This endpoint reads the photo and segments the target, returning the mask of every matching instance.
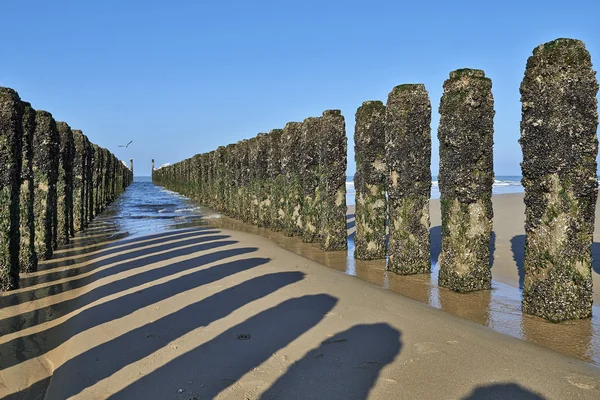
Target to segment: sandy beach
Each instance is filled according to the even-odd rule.
[[[354,276],[336,264],[341,258],[347,270],[347,252],[321,253],[315,246],[252,227],[223,218],[212,218],[213,226],[196,227],[122,239],[109,217],[95,222],[93,227],[35,273],[23,276],[24,287],[1,296],[0,396],[8,398],[87,399],[105,398],[246,399],[418,399],[422,398],[469,399],[520,398],[533,399],[598,398],[600,391],[600,369],[591,364],[532,343],[497,332],[476,321],[481,315],[493,321],[493,307],[478,309],[471,304],[473,297],[496,302],[489,292],[455,298],[453,294],[437,288],[437,301],[446,305],[447,313],[427,304],[433,293],[429,277],[399,277],[380,274],[380,264],[354,263]],[[520,194],[496,197],[494,279],[501,285],[518,288],[519,277],[510,240],[522,234]],[[564,330],[562,341],[569,341],[569,332],[579,329],[577,324],[551,324]],[[522,329],[532,335],[531,319],[515,315]],[[593,347],[599,333],[590,331],[586,349]],[[432,201],[432,233],[439,217]],[[322,257],[322,263],[308,259]],[[237,224],[236,230],[224,227]]]

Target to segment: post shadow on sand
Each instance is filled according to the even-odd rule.
[[[128,315],[140,309],[178,294],[210,283],[238,273],[267,263],[270,259],[260,258],[250,258],[221,264],[202,270],[128,294],[116,299],[94,306],[74,315],[61,324],[33,334],[19,337],[0,345],[0,369],[4,369],[41,355],[57,347],[72,337],[94,327]],[[223,251],[173,264],[169,266],[173,273],[196,267],[205,263],[216,261],[237,255],[253,252],[256,248],[246,248]]]
[[[319,347],[308,352],[301,360],[294,364],[260,397],[265,400],[276,399],[337,399],[358,400],[367,399],[371,389],[375,384],[382,369],[394,360],[401,350],[401,335],[399,331],[383,323],[364,325],[356,325],[351,328],[323,341]]]
[[[150,398],[173,398],[179,388],[184,388],[186,398],[213,399],[224,390],[303,334],[318,324],[337,302],[336,298],[323,294],[318,294],[289,299],[250,318],[226,331],[210,341],[180,356],[139,379],[109,398],[111,399]],[[249,340],[237,340],[240,334],[248,335]],[[198,362],[198,360],[211,360],[207,362]]]
[[[51,262],[47,262],[39,266],[38,271],[43,271],[78,264],[84,262],[93,260],[118,252],[130,251],[140,247],[154,246],[172,240],[179,240],[197,235],[200,230],[187,230],[183,232],[177,231],[163,233],[125,240],[120,240],[116,242],[108,244],[104,243],[79,249],[72,247],[71,250],[59,253],[58,257],[54,256]],[[214,230],[205,232],[202,234],[215,234],[220,232]],[[26,286],[33,284],[26,279],[28,278],[24,278]],[[81,256],[77,258],[66,259],[64,258]],[[95,254],[88,254],[97,251],[99,251]],[[27,287],[22,285],[21,287]]]
[[[477,388],[470,394],[462,400],[503,400],[507,399],[516,400],[545,400],[544,397],[517,384],[513,383],[501,383],[499,384],[494,384],[486,386],[481,386]]]
[[[83,230],[71,238],[69,243],[64,245],[59,246],[58,250],[54,253],[57,257],[53,256],[50,260],[61,257],[67,257],[80,254],[76,249],[86,246],[90,248],[100,248],[108,246],[118,241],[125,239],[129,236],[129,233],[118,229],[111,229],[99,237],[94,235],[86,236],[89,233]],[[45,267],[51,263],[47,263],[39,266]]]
[[[351,228],[355,227],[355,219],[350,219],[352,220],[347,220],[347,230],[351,229]]]
[[[87,276],[65,282],[47,285],[40,288],[30,290],[17,293],[13,293],[0,298],[0,307],[4,307],[19,304],[33,300],[42,298],[65,292],[88,285],[102,278],[107,277],[125,271],[136,269],[145,266],[150,262],[154,263],[168,260],[173,258],[192,254],[196,252],[208,250],[237,243],[237,241],[230,240],[226,241],[221,239],[229,237],[224,235],[210,237],[200,238],[189,240],[195,243],[203,243],[194,245],[186,247],[180,248],[179,244],[171,244],[169,251],[159,254],[153,254],[153,251],[149,250],[150,255],[132,261],[124,260],[117,264]],[[216,240],[208,243],[201,242]]]
[[[44,307],[0,320],[0,336],[9,333],[21,330],[59,318],[104,297],[147,283],[193,268],[216,261],[241,254],[245,254],[256,251],[256,248],[238,248],[229,250],[218,251],[195,257],[191,260],[186,260],[141,272],[94,288],[76,297]],[[147,261],[147,266],[155,261],[151,259]]]
[[[347,231],[355,227],[356,222],[355,221],[355,214],[349,214],[346,216],[347,226]],[[354,238],[356,233],[356,229],[354,229],[354,231],[348,235],[348,241],[350,242],[348,246],[348,249],[352,249],[354,246]]]
[[[66,399],[76,395],[85,389],[110,376],[125,367],[146,357],[177,339],[190,332],[225,317],[239,308],[303,279],[304,273],[294,271],[273,273],[253,278],[189,305],[173,313],[134,329],[109,341],[89,349],[67,361],[55,370],[52,376],[36,383],[27,389],[26,393],[43,393],[47,387],[46,398]],[[216,353],[206,357],[200,356],[193,357],[193,361],[185,366],[186,371],[178,371],[175,379],[161,381],[141,379],[146,383],[136,390],[134,396],[122,396],[126,398],[172,398],[185,381],[182,376],[203,368],[214,371],[220,366],[215,364],[224,354]],[[278,313],[278,318],[271,319],[269,324],[273,334],[275,342],[286,340],[285,345],[289,342],[287,336],[278,331],[290,332],[299,326],[305,328],[300,332],[293,332],[295,336],[311,327],[323,317],[322,306],[305,301],[302,305],[304,316],[288,308],[285,312]],[[152,382],[163,388],[170,384],[179,385],[167,396],[160,396],[161,390],[148,390],[149,386],[146,382]],[[234,353],[235,357],[230,364],[221,365],[229,371],[248,362]],[[237,340],[235,335],[253,331],[245,330],[229,333],[229,339]],[[235,351],[235,347],[229,343],[223,351]],[[162,367],[145,377],[154,375]],[[13,397],[23,396],[22,391]],[[250,344],[259,348],[254,341]]]
[[[68,278],[89,272],[93,270],[110,264],[156,253],[178,247],[194,244],[211,240],[210,238],[215,236],[218,231],[199,231],[184,240],[179,240],[175,243],[168,243],[169,239],[160,240],[153,245],[147,244],[152,248],[130,251],[123,254],[119,254],[94,262],[92,261],[98,257],[90,255],[88,261],[83,256],[81,260],[72,260],[71,265],[75,265],[80,262],[91,261],[90,263],[83,266],[62,271],[51,271],[46,274],[27,277],[23,277],[21,287],[25,288],[29,286],[45,283],[49,283],[53,281]]]
[[[430,258],[432,266],[438,263],[442,248],[441,226],[439,225],[430,228]],[[492,267],[494,258],[496,238],[496,235],[494,231],[492,231],[489,245],[490,253],[490,268]]]
[[[516,235],[511,238],[511,248],[513,256],[513,260],[515,261],[518,271],[519,279],[519,288],[523,290],[524,278],[525,277],[524,270],[524,265],[525,243],[526,235]]]

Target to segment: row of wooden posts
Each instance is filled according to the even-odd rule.
[[[83,230],[95,216],[124,191],[134,178],[132,172],[108,150],[91,143],[81,130],[72,130],[66,122],[56,122],[50,112],[33,109],[30,103],[21,100],[17,92],[9,88],[0,87],[0,292],[19,287],[19,272],[32,272],[37,270],[38,261],[50,258],[59,245],[67,244],[76,232]]]
[[[346,225],[346,198],[345,177],[347,162],[347,142],[344,119],[339,110],[327,110],[318,118],[308,118],[302,123],[293,122],[286,124],[285,129],[274,129],[268,134],[262,133],[251,139],[221,147],[209,153],[199,154],[168,167],[153,170],[153,182],[186,195],[226,214],[256,225],[283,232],[291,236],[301,236],[305,242],[319,242],[324,250],[347,250]]]
[[[592,310],[592,263],[591,250],[598,182],[596,171],[598,113],[596,96],[598,85],[589,54],[580,40],[558,39],[537,47],[528,61],[521,89],[522,115],[520,144],[523,152],[522,170],[526,210],[526,244],[524,265],[523,310],[553,321],[590,317]],[[320,241],[324,250],[346,249],[346,210],[344,177],[346,166],[346,144],[344,120],[339,111],[325,111],[322,117],[288,123],[283,130],[276,130],[152,171],[155,182],[248,222],[301,237],[308,242]],[[386,106],[380,101],[368,101],[357,109],[354,135],[356,166],[355,258],[378,259],[388,257],[388,269],[399,274],[430,273],[429,205],[431,188],[431,104],[424,84],[409,84],[395,87],[389,95]],[[441,194],[442,232],[439,285],[458,292],[491,289],[490,241],[493,229],[492,188],[494,181],[493,161],[494,105],[491,80],[480,70],[462,69],[451,72],[445,83],[439,109],[440,119],[438,130],[440,165],[438,180]]]

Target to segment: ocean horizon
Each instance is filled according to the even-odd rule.
[[[496,175],[492,190],[492,194],[522,193],[524,189],[521,183],[521,176],[505,175]],[[347,205],[355,205],[354,175],[348,175],[346,178],[346,199]],[[440,199],[440,193],[438,185],[438,178],[435,174],[432,178],[431,199]]]

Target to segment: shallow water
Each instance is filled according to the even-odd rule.
[[[437,277],[439,267],[436,259],[432,260],[432,274],[426,275],[400,276],[386,271],[385,260],[368,261],[354,260],[353,255],[353,234],[349,235],[349,251],[327,252],[320,250],[317,244],[305,244],[298,238],[291,238],[263,228],[259,228],[221,215],[209,209],[195,204],[184,196],[154,185],[149,178],[137,178],[120,198],[95,220],[92,227],[74,240],[73,244],[60,251],[63,255],[84,254],[97,237],[104,239],[141,236],[177,229],[202,225],[247,232],[270,238],[283,248],[330,267],[418,301],[454,314],[460,317],[486,326],[497,331],[547,347],[557,351],[600,366],[600,307],[594,307],[594,316],[590,319],[553,324],[539,318],[522,314],[521,309],[521,291],[517,288],[495,281],[492,290],[463,294],[454,293],[438,286]],[[432,255],[440,244],[432,241]],[[352,227],[353,217],[349,215],[348,226]]]

